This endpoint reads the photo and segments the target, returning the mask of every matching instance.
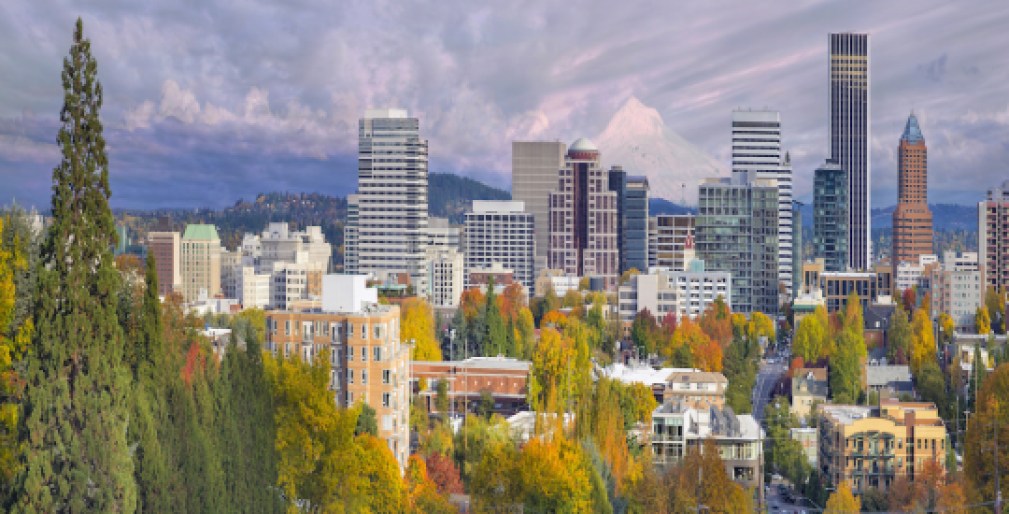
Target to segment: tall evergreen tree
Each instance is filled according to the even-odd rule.
[[[507,329],[499,307],[494,289],[494,280],[490,279],[487,285],[487,293],[485,297],[485,313],[486,326],[485,324],[486,335],[483,344],[482,355],[493,356],[505,353],[505,346],[507,342]]]
[[[64,61],[62,80],[65,94],[58,140],[63,159],[53,172],[52,223],[41,250],[34,315],[36,330],[27,367],[27,385],[19,436],[22,446],[14,512],[134,512],[136,502],[133,464],[127,444],[129,374],[123,359],[123,337],[117,314],[120,279],[110,250],[115,240],[114,219],[107,203],[110,195],[108,164],[99,113],[102,103],[102,89],[97,79],[97,65],[78,18],[69,55]]]

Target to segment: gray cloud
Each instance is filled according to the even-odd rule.
[[[420,116],[431,147],[432,170],[455,171],[507,186],[511,139],[535,137],[566,140],[602,131],[613,112],[632,94],[659,111],[672,128],[720,160],[728,160],[730,112],[737,107],[781,109],[799,196],[808,195],[813,169],[827,156],[826,43],[830,31],[854,30],[872,33],[874,205],[894,203],[897,140],[909,111],[918,112],[929,145],[931,189],[967,202],[1004,178],[1009,157],[1004,48],[1009,47],[1009,5],[991,2],[952,5],[938,0],[909,2],[791,2],[788,9],[770,9],[758,2],[564,2],[518,1],[483,5],[455,0],[424,2],[314,0],[138,3],[120,0],[84,7],[68,0],[0,3],[0,151],[0,199],[15,196],[47,205],[49,172],[58,158],[54,143],[61,97],[59,74],[75,17],[81,15],[99,61],[116,205],[221,205],[267,190],[318,191],[342,195],[354,187],[357,118],[370,106],[402,106]]]

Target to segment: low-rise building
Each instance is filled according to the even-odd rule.
[[[791,439],[798,441],[802,447],[803,451],[810,465],[814,469],[818,469],[818,455],[819,449],[818,444],[817,429],[812,427],[799,427],[790,429],[790,435]]]
[[[974,332],[976,327],[974,317],[978,308],[984,305],[985,288],[983,284],[984,274],[978,263],[978,254],[974,252],[965,252],[961,253],[945,252],[941,265],[931,269],[932,317],[936,318],[941,313],[947,313],[952,317],[956,330],[963,332]]]
[[[481,400],[481,396],[486,392],[490,394],[494,402],[493,412],[504,414],[511,414],[517,412],[526,406],[527,391],[530,362],[512,358],[498,357],[472,357],[464,360],[452,361],[414,361],[412,364],[414,388],[429,412],[436,413],[437,382],[446,381],[448,386],[447,392],[451,410],[460,413],[474,410]],[[421,381],[426,382],[426,387],[422,389],[420,385]]]
[[[946,428],[934,404],[921,402],[902,402],[891,400],[882,400],[879,407],[844,405],[820,405],[821,421],[819,431],[819,468],[827,483],[835,487],[844,481],[858,494],[871,487],[887,491],[897,477],[905,477],[913,482],[928,461],[935,461],[940,467],[944,467],[947,439]]]
[[[650,438],[654,464],[661,467],[674,465],[680,462],[690,448],[702,449],[706,440],[714,441],[729,477],[746,488],[752,489],[760,502],[763,498],[762,447],[763,431],[752,415],[735,415],[731,408],[712,407],[705,409],[686,408],[682,405],[666,402],[657,408],[652,414],[652,432]]]
[[[686,271],[656,270],[649,274],[641,274],[631,277],[629,281],[618,288],[619,316],[627,332],[637,313],[647,308],[657,319],[662,320],[668,312],[672,312],[680,319],[688,318],[696,319],[719,297],[731,306],[732,277],[729,272],[719,271],[705,271],[703,261],[693,260]]]
[[[558,298],[563,298],[567,292],[571,290],[578,291],[581,281],[581,277],[574,275],[569,275],[560,270],[544,269],[540,273],[536,280],[535,289],[535,295],[538,297],[544,297],[548,291],[552,290]]]
[[[319,307],[304,310],[271,310],[266,313],[266,347],[275,354],[310,361],[322,352],[328,351],[331,371],[330,387],[335,401],[340,407],[349,407],[358,402],[365,402],[376,411],[379,438],[385,441],[402,468],[406,466],[409,449],[410,370],[409,345],[400,342],[400,313],[398,305],[378,305],[376,289],[365,287],[366,275],[327,275],[322,279],[322,302],[311,302]]]
[[[868,390],[877,392],[881,398],[898,398],[903,394],[913,394],[913,384],[910,370],[907,365],[874,364],[870,362],[865,367]]]
[[[801,419],[809,416],[814,405],[826,403],[828,395],[828,374],[826,368],[799,368],[794,371],[791,383],[792,388],[791,392],[792,396],[791,413]]]

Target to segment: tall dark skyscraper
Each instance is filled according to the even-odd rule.
[[[643,273],[647,273],[649,252],[648,243],[648,225],[649,221],[648,208],[649,186],[647,178],[639,176],[629,176],[620,166],[614,166],[609,171],[609,190],[617,193],[618,241],[620,252],[620,272],[634,268]]]
[[[847,173],[848,183],[848,267],[855,270],[867,270],[871,264],[870,225],[870,201],[871,179],[869,144],[871,137],[870,115],[871,111],[869,41],[868,34],[839,33],[829,35],[830,59],[830,121],[831,161],[838,163]]]

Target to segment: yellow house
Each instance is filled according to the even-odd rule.
[[[906,477],[913,482],[928,461],[935,460],[940,467],[944,466],[947,440],[946,428],[934,404],[923,402],[901,402],[894,400],[883,400],[879,407],[844,405],[820,405],[821,422],[819,436],[819,467],[826,480],[835,486],[843,480],[848,482],[853,491],[861,492],[868,488],[888,489],[897,477]]]

